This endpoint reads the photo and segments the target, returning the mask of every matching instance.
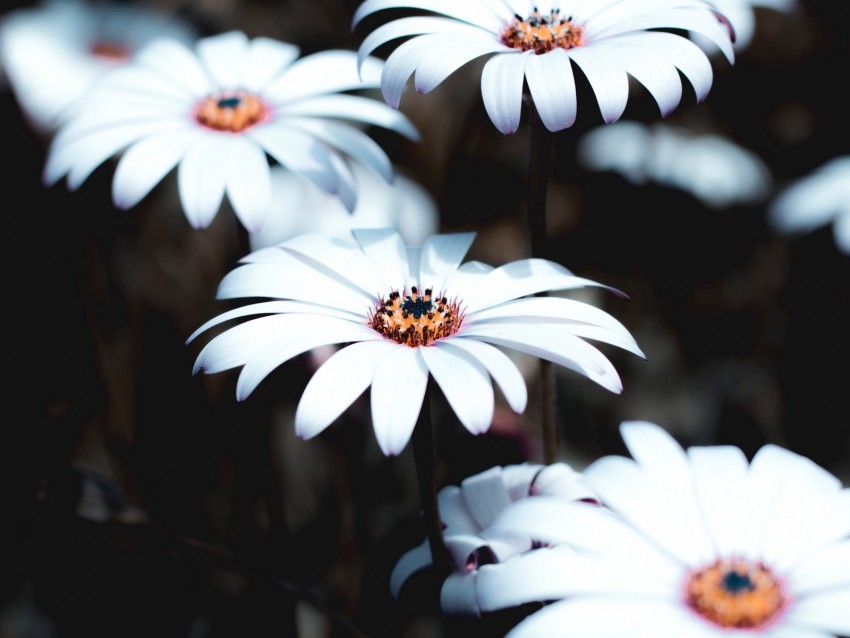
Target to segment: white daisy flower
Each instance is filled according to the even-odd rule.
[[[271,167],[271,197],[265,223],[261,231],[249,235],[251,251],[273,246],[303,233],[323,232],[347,239],[351,237],[351,230],[357,228],[396,228],[406,244],[420,244],[439,230],[439,210],[433,198],[420,184],[396,172],[393,183],[389,184],[373,171],[359,163],[353,161],[352,168],[359,187],[359,195],[355,209],[349,212],[336,197],[321,190],[299,176],[281,167]]]
[[[359,48],[360,60],[387,42],[403,37],[416,36],[397,47],[388,57],[382,80],[382,90],[387,103],[396,108],[408,79],[415,71],[414,86],[420,94],[431,91],[459,67],[480,56],[496,54],[484,65],[480,84],[485,108],[496,127],[505,134],[515,133],[519,125],[524,81],[545,126],[552,132],[570,127],[575,122],[577,101],[573,63],[584,73],[594,91],[605,123],[617,120],[626,109],[630,74],[652,94],[665,116],[680,103],[682,88],[679,71],[689,79],[699,100],[706,98],[712,82],[711,64],[700,48],[686,38],[659,29],[679,29],[703,34],[719,47],[731,62],[734,57],[728,31],[704,0],[428,0],[365,0],[355,13],[354,24],[379,11],[400,8],[419,9],[447,16],[405,17],[379,27],[366,37]]]
[[[617,172],[633,184],[640,185],[652,182],[679,189],[690,194],[709,207],[718,209],[737,204],[754,204],[763,201],[772,190],[772,178],[769,168],[755,153],[736,144],[723,136],[712,134],[697,134],[684,128],[658,123],[648,126],[640,123],[622,121],[611,125],[596,127],[584,135],[579,142],[577,152],[580,163],[591,170]]]
[[[582,475],[606,508],[595,508],[543,498],[525,500],[492,524],[493,533],[531,535],[543,542],[567,544],[576,551],[521,574],[506,572],[504,579],[492,578],[486,591],[479,587],[479,596],[493,606],[510,606],[530,600],[523,590],[527,586],[535,601],[556,601],[527,617],[508,633],[509,638],[526,638],[531,636],[694,638],[825,638],[850,635],[850,490],[843,489],[839,480],[806,458],[772,445],[764,446],[749,463],[742,450],[732,446],[691,447],[686,453],[665,430],[646,422],[625,422],[620,430],[634,459],[614,456],[595,461]]]
[[[441,607],[446,614],[478,616],[483,611],[478,593],[479,583],[487,583],[494,563],[502,564],[501,570],[525,572],[523,564],[539,560],[535,553],[550,555],[545,546],[514,534],[498,536],[489,529],[491,524],[516,501],[545,495],[566,502],[583,500],[596,501],[595,493],[582,481],[581,475],[564,463],[545,465],[527,463],[502,467],[498,466],[465,479],[460,486],[449,486],[442,489],[438,496],[444,541],[452,563],[452,571],[441,587]],[[398,597],[405,582],[414,573],[431,565],[432,557],[427,538],[422,544],[404,554],[395,565],[390,578],[390,588],[394,597]],[[572,553],[567,547],[557,550]]]
[[[128,208],[139,202],[176,165],[181,204],[191,225],[199,229],[209,225],[220,207],[225,192],[242,224],[253,233],[261,228],[269,205],[271,185],[267,156],[338,197],[350,211],[356,204],[357,186],[345,153],[371,167],[388,181],[392,179],[392,163],[375,141],[362,131],[338,119],[385,127],[416,140],[417,132],[406,116],[373,99],[338,92],[376,86],[383,63],[376,59],[367,60],[362,82],[358,75],[354,51],[328,50],[297,60],[299,47],[266,38],[248,39],[242,32],[231,32],[199,40],[194,52],[175,40],[159,40],[140,51],[134,64],[105,76],[78,104],[52,142],[43,177],[48,186],[67,174],[69,188],[76,189],[98,165],[123,150],[113,181],[113,199],[118,208]]]
[[[791,234],[808,232],[833,222],[833,235],[837,246],[842,253],[850,255],[850,155],[829,160],[809,175],[793,183],[777,196],[768,210],[768,221],[777,232]]]
[[[622,392],[620,379],[609,359],[582,338],[605,342],[644,356],[623,324],[599,309],[577,301],[551,297],[522,297],[545,291],[601,285],[576,276],[557,263],[539,259],[523,259],[495,268],[475,261],[460,265],[475,236],[474,232],[431,236],[422,246],[406,246],[397,232],[390,229],[355,229],[356,244],[325,234],[303,235],[277,246],[252,253],[220,283],[218,298],[264,297],[273,299],[226,312],[201,326],[189,339],[227,320],[263,314],[215,337],[198,355],[194,369],[212,373],[243,365],[236,387],[238,400],[244,400],[269,373],[284,362],[311,349],[330,344],[349,343],[326,361],[310,380],[296,409],[296,434],[309,439],[325,429],[371,385],[371,411],[374,430],[381,449],[387,455],[400,454],[410,438],[424,398],[429,375],[435,380],[462,424],[473,434],[488,430],[495,410],[491,375],[514,411],[521,413],[526,408],[527,390],[520,371],[497,346],[509,347],[573,369],[613,392]]]
[[[0,64],[7,75],[16,98],[25,114],[36,128],[52,132],[59,124],[62,116],[75,101],[84,95],[94,82],[104,74],[130,61],[140,49],[156,38],[169,37],[188,43],[194,41],[196,34],[190,25],[173,16],[135,5],[74,0],[54,0],[10,12],[0,22]]]

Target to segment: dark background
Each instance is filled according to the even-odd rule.
[[[109,192],[113,165],[105,164],[76,192],[40,184],[48,137],[29,128],[8,86],[0,92],[2,156],[6,398],[1,443],[0,637],[168,637],[291,636],[297,615],[302,637],[356,635],[335,612],[371,636],[499,635],[527,609],[476,621],[441,621],[434,610],[435,584],[419,576],[395,603],[387,592],[388,573],[400,553],[421,540],[412,452],[384,459],[373,440],[365,398],[324,434],[306,443],[294,438],[291,414],[312,369],[307,356],[281,366],[243,403],[235,402],[235,371],[193,378],[192,361],[203,343],[183,345],[188,333],[227,307],[213,298],[219,281],[249,249],[247,236],[226,204],[209,230],[191,230],[177,204],[173,174],[130,212],[113,209]],[[714,58],[715,82],[707,101],[697,105],[687,82],[681,107],[666,119],[672,124],[723,135],[759,155],[774,176],[772,195],[760,203],[711,209],[688,193],[655,183],[637,187],[615,173],[587,171],[575,159],[578,140],[601,122],[590,88],[579,76],[579,122],[554,137],[546,257],[630,294],[630,301],[603,294],[590,299],[627,325],[649,360],[601,346],[620,371],[625,389],[619,397],[568,371],[557,371],[560,458],[580,468],[603,454],[624,452],[616,427],[624,419],[648,419],[666,427],[683,444],[737,444],[750,455],[770,441],[808,456],[849,483],[848,361],[850,357],[850,257],[837,251],[829,226],[798,237],[777,236],[765,222],[772,196],[828,160],[850,152],[846,102],[840,97],[850,60],[847,23],[833,0],[809,0],[793,15],[758,9],[756,38],[733,66]],[[478,62],[466,66],[426,97],[406,91],[401,106],[423,133],[418,146],[381,130],[373,133],[402,171],[425,186],[440,204],[442,229],[480,232],[469,257],[497,264],[528,255],[524,221],[528,139],[526,127],[508,138],[495,131],[480,103]],[[232,0],[173,1],[154,5],[190,19],[204,36],[235,28],[300,44],[304,54],[327,48],[355,48],[368,27],[349,32],[354,0],[239,2]],[[471,437],[437,398],[438,480],[444,486],[496,464],[540,461],[538,404],[532,382],[530,407],[522,417],[500,409],[489,434]],[[660,119],[652,98],[635,85],[624,120],[652,123]]]

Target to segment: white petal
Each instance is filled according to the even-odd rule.
[[[352,170],[349,163],[336,151],[330,152],[330,164],[337,178],[338,189],[336,194],[346,210],[350,215],[355,210],[357,203],[357,184]]]
[[[355,343],[343,348],[331,356],[316,372],[308,383],[300,399],[295,416],[295,426],[297,435],[302,438],[309,439],[321,432],[335,420],[371,385],[375,369],[381,359],[393,349],[395,344],[385,340]]]
[[[445,527],[444,534],[475,534],[480,532],[480,528],[470,513],[461,488],[457,486],[451,485],[440,490],[438,497],[440,516]]]
[[[535,495],[550,496],[569,501],[577,500],[598,500],[598,495],[586,484],[581,473],[577,472],[564,463],[559,462],[545,466],[535,478],[531,487],[531,493]]]
[[[196,97],[202,97],[216,90],[212,84],[209,76],[194,53],[181,43],[171,39],[162,38],[145,47],[137,53],[134,59],[137,64],[151,69],[174,85],[182,90],[187,90]]]
[[[639,33],[632,37],[624,36],[618,39],[617,46],[622,49],[622,59],[625,70],[641,83],[654,98],[658,104],[662,117],[666,116],[676,108],[681,100],[682,86],[678,71],[670,62],[670,52],[646,47],[646,43]]]
[[[458,233],[434,235],[426,240],[422,247],[419,260],[418,277],[418,284],[424,288],[432,288],[435,294],[445,293],[445,284],[453,275],[468,251],[476,235],[473,231],[468,233]]]
[[[422,406],[428,379],[428,370],[417,349],[399,345],[382,360],[382,365],[376,368],[371,391],[371,408],[374,431],[380,447],[386,456],[394,456],[400,454],[407,444],[415,426]],[[430,428],[432,424],[423,424]]]
[[[196,359],[192,374],[202,371],[209,373],[215,373],[242,365],[255,354],[262,351],[269,343],[285,339],[293,323],[292,315],[272,315],[245,322],[232,328],[217,336],[203,348]]]
[[[833,227],[833,233],[835,242],[838,249],[845,254],[850,254],[850,211],[845,211],[836,217]]]
[[[532,485],[536,482],[539,475],[547,466],[540,464],[525,462],[524,463],[505,466],[502,467],[502,479],[512,501],[520,500],[532,495],[533,491]]]
[[[510,358],[497,348],[481,341],[473,339],[455,338],[450,341],[451,345],[464,350],[484,366],[499,386],[511,408],[518,413],[523,413],[527,405],[527,390],[523,376]]]
[[[577,107],[576,87],[570,58],[563,49],[555,49],[543,55],[533,55],[528,58],[525,72],[532,99],[543,123],[549,131],[559,131],[573,125],[576,119]]]
[[[498,130],[504,134],[512,134],[516,132],[520,122],[523,86],[525,74],[525,68],[531,51],[520,53],[507,53],[495,56],[486,63],[482,72],[481,83],[482,98],[489,117]]]
[[[293,64],[271,84],[264,90],[264,97],[277,104],[286,104],[299,101],[309,97],[349,90],[377,87],[383,62],[375,58],[367,58],[358,74],[357,56],[353,51],[341,50],[325,50],[300,59]]]
[[[156,134],[141,140],[128,149],[118,163],[115,173],[112,187],[113,201],[118,208],[130,208],[143,199],[164,176],[170,172],[188,151],[191,145],[202,138],[197,130],[187,129]]]
[[[352,25],[355,26],[366,16],[385,9],[412,8],[435,12],[476,25],[496,31],[502,26],[495,15],[476,1],[447,3],[442,0],[365,0],[358,8],[353,17]]]
[[[265,126],[258,126],[246,131],[246,135],[261,145],[267,153],[283,166],[307,179],[324,191],[335,194],[339,187],[336,175],[331,166],[331,152],[324,144],[305,132],[293,127],[272,124]]]
[[[269,204],[271,193],[269,166],[264,152],[257,144],[242,137],[235,137],[230,140],[228,156],[229,165],[226,178],[227,194],[235,212],[246,229],[250,232],[256,232],[262,227]]]
[[[402,555],[393,568],[390,577],[390,590],[393,596],[397,598],[404,583],[412,574],[426,567],[430,566],[432,562],[429,541],[426,539],[423,543]]]
[[[452,19],[433,17],[418,17],[401,18],[383,25],[368,34],[361,44],[358,50],[358,64],[365,60],[367,56],[384,44],[392,40],[403,37],[425,34],[438,34],[447,33],[480,35],[480,30],[474,26]]]
[[[246,58],[245,67],[242,71],[242,83],[245,89],[254,92],[263,92],[266,87],[281,71],[289,66],[299,56],[299,48],[294,45],[263,37],[253,38],[250,43]]]
[[[385,65],[381,81],[381,91],[386,102],[393,108],[399,108],[400,98],[408,80],[416,68],[422,56],[433,50],[436,43],[440,41],[441,36],[437,34],[417,37],[403,43],[390,54]]]
[[[371,260],[374,265],[375,272],[381,274],[386,290],[381,294],[387,294],[393,291],[402,291],[409,285],[415,285],[416,282],[411,282],[408,270],[407,258],[405,246],[399,234],[394,229],[354,229],[352,233],[363,251]]]
[[[243,74],[247,66],[249,41],[245,34],[237,31],[231,31],[199,40],[196,47],[199,57],[219,88],[226,89],[235,89],[241,87],[243,83]]]
[[[461,615],[480,616],[480,611],[477,596],[476,582],[478,573],[474,571],[470,573],[452,573],[445,580],[441,589],[441,597],[440,602],[443,612],[450,615]]]
[[[501,467],[497,466],[469,477],[463,480],[461,485],[463,498],[467,509],[472,515],[479,529],[486,529],[506,507],[512,502],[507,488],[503,480]]]
[[[618,58],[612,51],[600,50],[600,47],[571,48],[568,53],[572,59],[580,68],[588,80],[596,96],[603,120],[608,123],[618,120],[624,112],[628,98],[628,78]]]
[[[435,88],[452,73],[465,64],[481,56],[491,53],[503,51],[507,48],[490,35],[485,33],[478,36],[471,32],[466,34],[442,34],[436,42],[441,54],[421,57],[416,70],[413,82],[418,93],[427,93]]]
[[[813,594],[796,601],[787,612],[787,622],[822,630],[845,636],[850,634],[850,587],[842,589]]]
[[[237,400],[241,401],[247,398],[265,377],[278,367],[293,357],[320,346],[340,343],[383,339],[380,335],[365,326],[332,317],[316,315],[293,315],[278,315],[285,319],[289,319],[290,335],[298,334],[297,341],[290,338],[277,339],[267,342],[262,350],[253,354],[246,362],[239,376],[236,388]]]
[[[464,427],[474,434],[480,434],[488,430],[492,421],[494,408],[493,390],[487,370],[474,358],[464,350],[453,347],[450,341],[437,340],[432,346],[422,346],[419,350],[431,373],[455,413]]]
[[[184,157],[178,167],[178,183],[180,199],[186,216],[192,226],[196,228],[205,228],[211,223],[219,208],[224,195],[227,177],[226,168],[228,163],[226,151],[227,146],[222,139],[209,135],[206,139],[195,144]]]
[[[806,558],[799,566],[795,567],[787,577],[788,590],[798,595],[821,590],[837,588],[850,588],[850,539],[831,544],[823,548],[818,552]]]

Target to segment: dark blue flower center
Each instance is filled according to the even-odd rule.
[[[733,570],[724,575],[722,581],[722,587],[728,592],[732,594],[739,594],[747,591],[751,591],[755,589],[755,585],[747,573],[742,573]]]
[[[232,109],[236,108],[240,105],[242,100],[241,97],[235,96],[232,97],[222,98],[217,101],[217,107],[224,109]]]
[[[407,296],[402,306],[402,311],[413,315],[414,319],[419,319],[424,315],[426,315],[432,311],[433,307],[432,301],[421,296],[414,299],[409,296]]]

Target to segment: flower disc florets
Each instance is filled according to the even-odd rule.
[[[516,14],[513,20],[502,33],[500,40],[506,46],[524,51],[532,50],[536,54],[543,54],[556,48],[571,49],[583,45],[583,29],[571,23],[571,16],[565,17],[561,16],[559,8],[553,9],[547,14],[543,14],[535,7],[531,15],[526,18]]]
[[[370,326],[384,336],[399,343],[414,347],[428,345],[435,340],[450,336],[457,332],[463,320],[463,316],[456,302],[449,302],[445,296],[433,297],[431,289],[427,289],[420,295],[417,286],[412,286],[409,294],[393,291],[387,298],[381,300],[370,320]]]
[[[263,101],[253,94],[243,91],[229,91],[208,97],[197,106],[194,114],[196,121],[206,127],[216,130],[237,133],[242,131],[265,120],[267,116],[267,109]]]
[[[755,629],[768,624],[785,607],[786,599],[781,583],[769,568],[761,564],[738,560],[719,560],[713,564],[692,574],[687,581],[685,589],[686,602],[696,612],[710,621],[724,628]]]

